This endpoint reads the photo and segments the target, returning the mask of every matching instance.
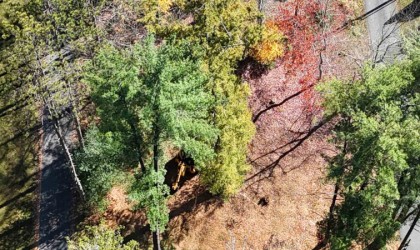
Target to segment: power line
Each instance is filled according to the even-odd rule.
[[[340,31],[348,27],[348,26],[353,24],[354,22],[363,20],[374,14],[378,12],[389,5],[396,1],[397,0],[389,0],[379,5],[371,10],[367,11],[367,12],[360,16],[345,22],[343,25],[344,26],[339,27],[336,31]]]

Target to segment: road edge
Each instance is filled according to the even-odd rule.
[[[40,110],[40,115],[39,115],[41,123],[41,128],[40,128],[38,133],[40,138],[39,137],[38,144],[38,157],[37,172],[36,176],[37,176],[36,184],[37,186],[36,190],[35,207],[35,211],[34,236],[35,246],[31,249],[35,250],[39,250],[40,230],[40,213],[41,191],[41,186],[42,168],[43,156],[42,147],[44,139],[43,118],[44,115],[42,110]]]

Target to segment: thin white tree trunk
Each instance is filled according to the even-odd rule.
[[[157,232],[153,232],[153,250],[161,250],[160,241],[160,232],[159,228],[155,231]]]
[[[67,145],[65,138],[62,133],[60,125],[57,119],[53,117],[54,128],[59,138],[60,143],[62,146],[65,152],[66,157],[69,162],[73,178],[76,183],[77,187],[77,189],[79,193],[83,199],[85,198],[85,194],[82,186],[80,180],[77,175],[75,165],[70,151]]]
[[[59,123],[58,116],[57,112],[52,102],[49,105],[45,98],[43,98],[44,104],[44,106],[46,106],[48,110],[54,125],[54,129],[56,133],[59,138],[60,143],[63,148],[65,152],[65,155],[70,165],[70,169],[72,173],[73,178],[77,186],[77,189],[82,199],[85,199],[85,194],[81,183],[79,178],[78,178],[74,162],[70,151],[65,138],[62,133],[61,127]]]
[[[67,84],[68,92],[70,100],[70,104],[72,108],[72,112],[76,123],[76,129],[80,144],[83,150],[84,148],[85,150],[85,145],[83,136],[81,128],[79,116],[77,108],[77,104],[75,101],[71,92],[71,89],[69,84]]]
[[[42,86],[42,85],[38,78],[36,78],[36,82],[38,89],[38,93],[40,94],[42,102],[44,107],[48,109],[50,116],[53,121],[54,127],[56,133],[59,138],[60,143],[63,148],[65,152],[65,155],[70,164],[70,169],[72,173],[73,178],[76,183],[78,191],[83,200],[85,198],[85,194],[79,178],[78,178],[74,162],[71,154],[64,137],[61,131],[61,127],[58,120],[58,116],[56,108],[54,106],[53,98],[51,97],[51,93],[47,86]],[[41,64],[39,56],[35,49],[35,54],[36,58],[37,66],[36,70],[39,72],[39,76],[45,77],[45,74]],[[47,93],[51,102],[49,103],[46,97],[42,95],[42,92]]]

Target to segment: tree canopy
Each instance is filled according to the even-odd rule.
[[[124,146],[124,150],[116,150],[120,147],[110,146],[99,146],[116,153],[114,156],[117,161],[108,161],[107,164],[114,164],[115,169],[124,164],[134,169],[139,164],[144,166],[133,186],[131,197],[147,210],[147,214],[152,230],[163,230],[168,220],[168,210],[166,206],[166,197],[168,193],[168,187],[163,183],[165,171],[163,166],[172,155],[168,153],[175,149],[184,151],[188,156],[193,158],[197,168],[205,169],[210,161],[215,158],[214,146],[218,137],[219,131],[211,122],[211,111],[214,107],[215,101],[208,89],[208,77],[202,67],[202,62],[191,56],[189,43],[174,45],[169,41],[165,41],[159,46],[155,45],[155,39],[151,36],[127,50],[119,50],[111,46],[105,46],[87,67],[85,81],[91,86],[92,97],[96,105],[101,121],[99,125],[99,131]],[[79,169],[91,175],[96,175],[95,168],[104,169],[103,161],[88,161],[89,167]],[[101,158],[91,148],[98,144],[87,144],[87,149],[83,154],[81,167],[85,166],[83,160]],[[95,177],[94,182],[103,181]]]
[[[124,243],[124,238],[120,235],[119,229],[115,230],[108,228],[103,222],[97,226],[87,226],[85,227],[70,238],[67,239],[68,245],[69,250],[88,250],[92,249],[111,250],[133,250],[140,249],[138,243],[134,241],[131,241],[127,243]]]
[[[410,209],[418,200],[420,193],[420,183],[417,177],[420,166],[420,121],[419,62],[418,51],[409,55],[410,59],[389,65],[366,66],[361,80],[354,82],[331,81],[322,88],[325,98],[325,107],[328,114],[339,114],[340,120],[334,129],[334,142],[340,149],[341,153],[331,159],[329,167],[329,178],[336,182],[340,190],[339,194],[344,200],[334,209],[330,243],[332,249],[348,249],[354,241],[371,249],[379,249],[385,246],[386,242],[393,237],[395,233],[406,219]]]

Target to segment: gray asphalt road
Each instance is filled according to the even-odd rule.
[[[420,248],[420,228],[418,224],[417,224],[416,228],[413,230],[410,236],[408,246],[405,250],[419,250]],[[401,240],[404,238],[410,227],[412,223],[412,220],[410,220],[405,224],[404,224],[400,230],[400,236]]]
[[[392,62],[397,56],[401,54],[401,41],[399,33],[399,24],[396,22],[388,25],[384,25],[393,15],[397,13],[397,7],[395,2],[393,2],[367,18],[367,24],[371,43],[371,47],[374,54],[374,60],[376,63],[383,62]],[[366,12],[371,10],[387,1],[385,0],[365,0],[365,10]]]
[[[396,2],[394,2],[367,18],[368,29],[371,42],[372,50],[374,54],[374,61],[377,63],[388,63],[401,56],[401,40],[399,32],[399,24],[395,22],[386,26],[385,24],[388,20],[398,12]],[[420,250],[420,227],[418,227],[411,233],[409,245],[406,250]],[[366,12],[373,9],[386,1],[387,0],[365,0],[365,10]],[[403,239],[410,227],[412,221],[408,221],[400,230],[401,240]]]
[[[67,245],[64,237],[69,236],[75,215],[72,212],[74,201],[77,194],[74,185],[69,167],[67,165],[64,151],[60,145],[58,137],[55,132],[52,124],[44,115],[43,126],[44,135],[42,149],[41,184],[40,209],[39,234],[39,250],[59,249],[67,249]],[[70,129],[71,127],[68,120],[63,118],[61,121],[63,125],[63,134],[69,137],[71,133]]]

